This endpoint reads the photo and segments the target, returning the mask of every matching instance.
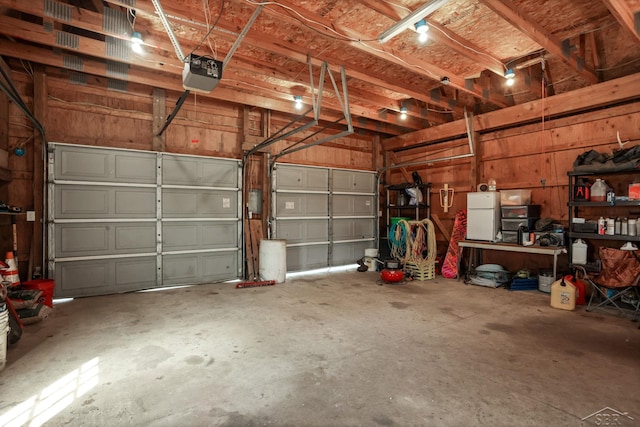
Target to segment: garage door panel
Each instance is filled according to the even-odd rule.
[[[155,273],[156,269],[156,256],[151,257],[119,258],[65,262],[57,262],[55,272],[56,289],[54,294],[58,297],[71,297],[88,296],[124,292],[140,289],[156,287]]]
[[[287,247],[287,271],[298,271],[316,268],[328,267],[328,245],[307,245],[305,246],[299,246]]]
[[[182,156],[163,155],[163,185],[202,186],[213,187],[238,188],[238,163],[227,160]]]
[[[289,243],[321,242],[325,242],[329,240],[328,229],[328,220],[282,220],[277,223],[277,233],[279,239],[284,239]]]
[[[140,189],[120,188],[114,189],[115,209],[114,213],[116,217],[155,217],[156,213],[156,194],[155,189],[151,188]]]
[[[55,190],[55,219],[95,219],[144,218],[155,218],[155,188],[111,188],[102,186],[80,185],[56,185]]]
[[[60,223],[55,225],[55,250],[57,258],[88,256],[96,256],[115,255],[131,253],[147,253],[156,251],[156,223],[74,223]]]
[[[212,190],[165,189],[162,192],[163,217],[168,218],[184,218],[205,217],[207,216],[225,218],[238,218],[238,191]]]
[[[332,256],[332,265],[345,265],[352,264],[363,257],[366,249],[375,247],[375,241],[371,240],[371,241],[336,243],[334,242]]]
[[[156,167],[157,161],[155,153],[128,151],[124,154],[119,150],[103,149],[92,147],[56,145],[55,158],[55,180],[110,182],[133,184],[154,184],[156,180]]]
[[[238,251],[230,251],[228,252],[202,253],[186,254],[169,254],[163,256],[163,285],[182,284],[203,283],[237,278],[238,274],[237,269]]]
[[[167,223],[163,223],[163,247],[164,251],[194,250],[232,248],[237,246],[238,234],[238,221],[229,222],[225,221],[221,222]]]
[[[333,170],[332,188],[334,192],[347,192],[368,193],[373,194],[375,191],[375,175],[369,172],[364,172],[344,170]]]
[[[328,216],[328,196],[324,194],[309,194],[287,193],[277,193],[276,214],[277,217],[307,217]]]
[[[333,195],[333,212],[334,216],[375,216],[375,205],[374,196],[370,195]]]
[[[333,240],[336,241],[345,240],[366,239],[374,237],[374,219],[348,218],[334,218],[333,223]]]
[[[294,166],[278,165],[276,171],[277,186],[278,190],[287,190],[324,191],[328,191],[328,179],[329,173],[328,169],[320,168],[314,168],[299,166]]]

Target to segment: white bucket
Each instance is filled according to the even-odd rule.
[[[287,269],[286,264],[286,240],[278,239],[274,239],[272,240],[261,240],[259,252],[259,274],[263,280],[275,280],[277,284],[285,282]]]
[[[551,286],[555,279],[553,275],[552,271],[541,271],[538,278],[539,284],[538,288],[540,292],[551,293]]]
[[[8,334],[8,310],[5,309],[3,312],[0,312],[0,371],[2,371],[6,365],[7,342]]]
[[[365,249],[365,255],[363,260],[365,265],[368,267],[368,271],[375,271],[376,269],[376,259],[378,255],[378,249],[374,248],[367,248],[369,249]]]
[[[369,249],[365,249],[365,257],[376,258],[378,255],[378,249],[374,248],[367,248]]]

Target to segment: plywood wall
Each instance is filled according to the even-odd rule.
[[[577,156],[591,149],[606,153],[618,148],[615,132],[619,131],[623,141],[631,140],[633,145],[640,143],[640,102],[637,102],[548,121],[535,123],[476,135],[476,156],[463,159],[441,162],[407,168],[409,172],[418,171],[424,181],[432,183],[431,201],[433,213],[439,216],[448,229],[452,229],[454,216],[458,210],[466,208],[466,192],[475,191],[475,184],[495,179],[498,190],[519,189],[530,189],[532,193],[532,203],[542,205],[542,216],[554,218],[566,226],[568,222],[568,183],[567,172],[573,169],[573,163]],[[430,156],[444,157],[458,154],[466,149],[464,139],[446,143],[458,147],[437,153],[439,145],[397,152],[399,163],[426,159]],[[445,183],[455,189],[454,204],[448,214],[439,207],[439,191]],[[523,257],[513,257],[488,252],[485,261],[507,263],[512,268],[517,268]],[[529,268],[548,267],[549,260],[545,258],[531,257],[527,261]],[[394,170],[390,179],[391,184],[405,180],[399,171]],[[442,252],[448,243],[439,233],[439,247]]]

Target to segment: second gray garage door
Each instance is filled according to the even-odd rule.
[[[373,172],[283,164],[277,164],[274,169],[273,180],[274,196],[272,200],[274,221],[274,238],[287,240],[287,270],[295,271],[339,265],[351,264],[363,256],[366,248],[375,247],[375,176]]]

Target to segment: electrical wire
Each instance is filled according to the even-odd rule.
[[[218,16],[212,26],[208,30],[204,37],[202,39],[196,46],[187,56],[188,57],[196,51],[204,42],[209,36],[213,30],[216,26],[220,19],[224,10],[225,2],[225,0],[221,0],[221,7]]]
[[[209,6],[209,0],[203,0],[203,9],[206,23],[206,27],[208,31],[210,27],[210,22],[211,14]],[[213,57],[213,58],[217,60],[217,44],[215,50],[214,48],[211,44],[211,39],[207,37],[207,43],[212,53]],[[214,40],[214,45],[215,43],[215,38]]]
[[[327,25],[312,19],[306,17],[291,7],[271,1],[265,2],[259,2],[252,0],[244,0],[248,3],[254,5],[274,5],[283,8],[287,13],[287,14],[295,19],[306,27],[327,37],[345,41],[357,42],[366,41],[376,41],[379,39],[366,39],[364,40],[350,37],[338,31]],[[312,23],[330,32],[335,34],[335,36],[322,32],[317,28],[306,23]]]

